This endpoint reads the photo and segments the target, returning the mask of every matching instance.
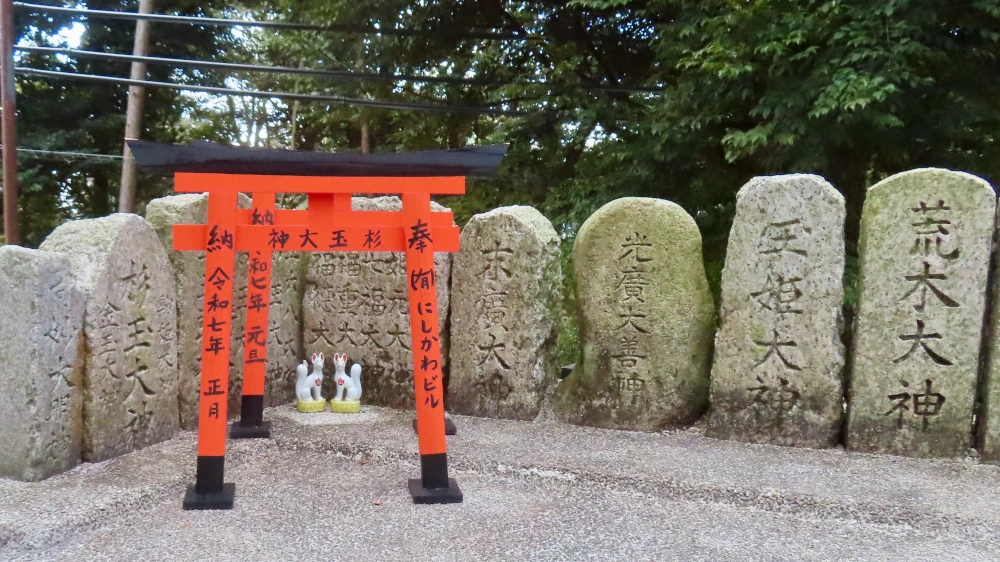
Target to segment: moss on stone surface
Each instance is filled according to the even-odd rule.
[[[678,205],[665,200],[629,197],[616,200],[602,207],[584,223],[575,241],[574,256],[579,314],[580,362],[573,374],[561,383],[555,405],[556,414],[565,421],[598,427],[651,430],[691,423],[706,409],[708,394],[708,374],[714,324],[714,305],[707,283],[702,259],[700,234],[692,218]],[[628,249],[640,249],[649,260],[638,263],[643,272],[642,300],[624,295],[623,275],[636,265]],[[626,367],[623,338],[636,338],[635,368]],[[648,243],[652,246],[627,246],[631,242]]]

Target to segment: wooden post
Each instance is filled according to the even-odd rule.
[[[408,486],[414,503],[457,503],[462,501],[462,493],[455,480],[448,477],[439,324],[434,246],[429,193],[402,193],[404,234],[411,331],[411,347],[413,354],[418,440],[421,463],[421,479],[409,479]]]
[[[130,149],[126,143],[124,147],[118,210],[125,213],[134,213],[136,205],[136,165]],[[125,139],[138,139],[141,133],[144,101],[145,95],[145,86],[129,86],[127,105]],[[150,21],[141,19],[137,19],[133,51],[133,56],[144,56],[148,55]],[[135,61],[131,64],[130,80],[146,80],[147,63]],[[140,0],[138,14],[149,14],[152,10],[152,0]]]
[[[268,249],[249,251],[249,264],[246,321],[246,332],[244,338],[244,355],[241,412],[241,419],[230,428],[230,438],[270,438],[271,423],[263,421],[263,405],[265,388],[267,348],[269,332],[269,309],[273,262],[273,252]],[[251,225],[274,225],[276,193],[254,193],[251,212]]]
[[[224,467],[228,408],[229,362],[232,330],[237,192],[209,193],[208,199],[208,210],[206,236],[205,282],[202,337],[202,368],[200,386],[196,483],[188,488],[183,505],[184,509],[231,509],[236,485],[224,483]]]
[[[16,110],[13,47],[14,36],[13,7],[13,0],[0,0],[0,43],[2,43],[2,61],[0,61],[0,98],[2,98],[2,105],[0,142],[2,142],[2,164],[4,219],[4,238],[6,244],[20,244],[18,197],[18,183],[16,123]]]

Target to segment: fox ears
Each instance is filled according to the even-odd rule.
[[[339,362],[346,362],[347,357],[345,352],[345,354],[335,354],[334,357],[334,361]]]
[[[316,362],[317,358],[321,362],[326,360],[323,353],[322,352],[318,354],[315,354],[317,353],[312,354],[312,361]]]

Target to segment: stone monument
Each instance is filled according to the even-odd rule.
[[[41,245],[42,250],[60,253],[69,258],[76,286],[85,300],[83,334],[86,344],[83,349],[83,414],[84,426],[83,459],[92,462],[103,460],[173,437],[179,427],[176,331],[176,290],[167,255],[154,231],[143,218],[132,214],[114,214],[107,217],[67,222],[56,229]]]
[[[845,201],[842,195],[821,177],[810,175],[756,177],[740,189],[723,272],[719,330],[716,337],[712,373],[711,408],[706,436],[746,441],[818,448],[834,446],[838,440],[844,407],[842,324]]]
[[[83,432],[82,403],[82,331],[84,300],[73,284],[69,259],[57,254],[8,245],[0,247],[0,307],[5,318],[0,324],[0,362],[4,373],[0,380],[0,477],[12,477],[20,480],[37,481],[77,465],[80,461]]]
[[[533,207],[516,206],[499,208],[473,217],[462,231],[460,252],[453,258],[451,314],[452,337],[450,355],[451,374],[447,405],[451,413],[524,420],[532,420],[538,415],[545,388],[555,382],[555,347],[559,326],[562,288],[559,237],[549,221]]]
[[[849,449],[927,457],[965,455],[971,445],[971,433],[986,300],[986,287],[995,212],[995,194],[987,182],[968,174],[940,169],[919,169],[892,176],[869,188],[863,211],[859,246],[860,266],[858,286],[859,299],[854,334],[853,366],[850,385],[847,444]]]
[[[612,201],[593,214],[581,227],[574,246],[581,352],[581,359],[571,375],[561,382],[554,406],[555,415],[566,422],[600,427],[651,431],[692,423],[703,413],[708,403],[710,358],[714,328],[714,308],[703,265],[700,231],[692,218],[678,205],[661,199],[627,197]]]
[[[410,344],[405,255],[401,252],[338,252],[325,254],[310,254],[303,304],[303,327],[304,345],[311,352],[321,352],[330,357],[337,353],[346,353],[349,361],[364,365],[366,403],[399,408],[412,408],[414,403],[413,362]],[[439,253],[435,255],[441,339],[442,361],[447,359],[447,324],[451,267],[451,254]],[[361,211],[399,211],[403,207],[398,197],[363,198],[354,197],[351,208]],[[324,381],[324,396],[336,395],[335,381],[329,378]],[[444,207],[432,202],[433,211],[448,211]],[[379,244],[379,240],[370,240],[371,245]]]

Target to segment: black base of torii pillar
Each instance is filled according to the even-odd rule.
[[[236,439],[258,438],[269,439],[271,435],[272,422],[268,421],[263,421],[263,396],[243,396],[241,404],[241,418],[232,424],[229,430],[229,438]]]

